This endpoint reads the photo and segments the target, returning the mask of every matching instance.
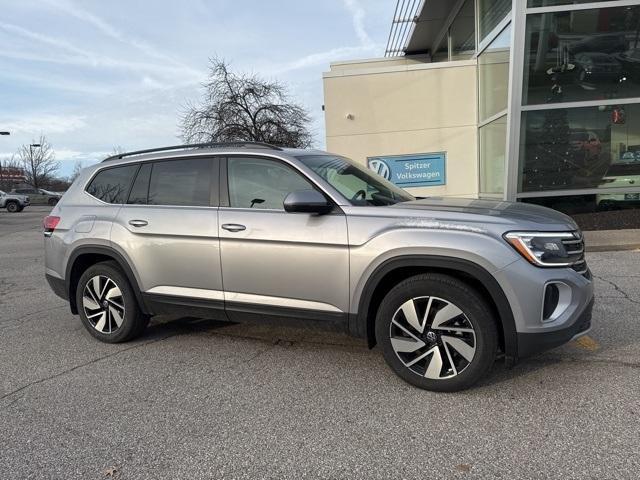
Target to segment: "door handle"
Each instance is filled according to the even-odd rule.
[[[148,225],[148,222],[145,220],[137,220],[133,219],[135,220],[131,220],[127,223],[130,223],[128,224],[134,227],[143,227]]]
[[[238,232],[246,230],[246,226],[239,224],[224,224],[223,223],[222,228],[230,232]]]

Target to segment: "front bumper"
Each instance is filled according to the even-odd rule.
[[[559,346],[568,342],[574,338],[585,334],[590,330],[591,326],[592,312],[594,304],[594,299],[593,297],[581,313],[577,316],[575,322],[571,325],[559,330],[536,333],[517,333],[518,351],[518,357],[524,357],[529,356]]]

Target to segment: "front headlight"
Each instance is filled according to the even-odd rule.
[[[580,236],[570,232],[511,232],[504,235],[505,240],[517,251],[532,264],[541,267],[565,267],[573,265],[583,255],[583,250],[580,245],[581,241]]]

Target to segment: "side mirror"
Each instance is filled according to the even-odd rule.
[[[322,215],[330,212],[333,207],[323,194],[315,190],[302,190],[289,193],[284,200],[284,208],[287,213],[308,213]]]

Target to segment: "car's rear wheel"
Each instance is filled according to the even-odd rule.
[[[376,318],[376,337],[382,348],[386,363],[404,380],[420,388],[436,391],[457,391],[470,387],[489,371],[496,358],[498,338],[496,324],[490,309],[480,295],[467,284],[451,276],[439,274],[421,274],[402,281],[385,296]]]
[[[48,201],[48,205],[53,206],[55,206],[58,202],[58,200],[54,198],[50,198]]]
[[[88,268],[81,276],[76,291],[76,302],[81,319],[84,325],[93,336],[104,342],[111,343],[117,343],[130,340],[140,335],[148,325],[149,317],[142,313],[137,303],[133,290],[126,277],[115,262],[108,261],[99,263]]]
[[[6,208],[8,212],[13,213],[19,212],[19,206],[17,202],[11,201],[6,203]]]

